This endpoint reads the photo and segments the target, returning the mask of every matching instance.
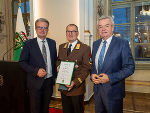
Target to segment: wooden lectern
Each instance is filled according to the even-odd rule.
[[[26,74],[21,67],[20,67],[18,62],[0,61],[0,112],[3,113],[29,113],[28,100],[26,85]]]

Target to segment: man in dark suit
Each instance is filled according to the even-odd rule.
[[[49,108],[50,98],[52,94],[53,90],[53,86],[55,82],[55,80],[57,73],[56,65],[57,57],[56,44],[54,40],[47,38],[46,37],[46,36],[48,32],[49,23],[48,20],[47,20],[43,18],[39,18],[41,19],[37,19],[35,23],[35,28],[37,35],[37,37],[29,40],[25,42],[19,61],[21,66],[27,73],[27,85],[29,93],[31,113],[49,113]]]
[[[90,59],[91,55],[91,52],[90,47],[84,44],[77,39],[79,33],[78,32],[78,27],[74,24],[69,24],[66,28],[66,37],[68,41],[67,43],[62,44],[59,46],[58,61],[58,68],[59,66],[61,61],[71,61],[76,63],[74,72],[72,78],[71,85],[64,85],[69,89],[66,91],[61,91],[62,103],[63,109],[63,113],[84,113],[84,107],[83,103],[85,90],[85,80],[89,74],[90,73],[91,65]]]
[[[112,17],[108,16],[103,16],[99,18],[98,25],[99,34],[101,38],[93,43],[92,58],[92,66],[91,77],[94,84],[94,88],[95,108],[95,113],[123,113],[123,99],[125,96],[125,78],[126,78],[134,73],[135,66],[131,51],[129,46],[129,42],[128,41],[121,38],[116,38],[118,37],[113,36],[114,27],[114,23]]]

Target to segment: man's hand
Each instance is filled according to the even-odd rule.
[[[109,79],[107,74],[103,73],[100,74],[101,82],[101,83],[105,83],[109,82]]]
[[[91,75],[92,81],[95,83],[93,84],[98,84],[103,83],[101,84],[108,82],[109,80],[108,75],[103,73],[99,74],[101,75],[93,74]]]
[[[95,83],[93,84],[97,84],[101,83],[101,78],[98,76],[100,75],[94,74],[91,75],[92,81]]]
[[[59,66],[57,66],[57,73],[59,70]]]
[[[47,72],[46,73],[45,69],[41,68],[38,70],[37,76],[42,77],[46,76]]]
[[[73,87],[75,85],[73,81],[72,80],[71,85],[69,85],[65,84],[65,85],[68,89],[69,92]]]

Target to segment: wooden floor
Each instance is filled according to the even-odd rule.
[[[150,113],[150,94],[135,93],[127,92],[126,91],[126,96],[124,100],[124,113]],[[91,98],[90,101],[86,102],[85,103],[85,113],[95,113],[95,111],[94,98]],[[50,107],[52,107],[62,109],[61,100],[56,99],[52,99],[51,104],[50,102]]]

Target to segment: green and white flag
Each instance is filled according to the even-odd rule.
[[[27,39],[26,32],[24,24],[22,14],[21,9],[19,6],[18,10],[16,23],[16,27],[15,40],[15,44],[14,55],[14,59],[13,57],[14,61],[19,61],[20,56],[22,48],[22,47],[24,44],[24,43]]]

